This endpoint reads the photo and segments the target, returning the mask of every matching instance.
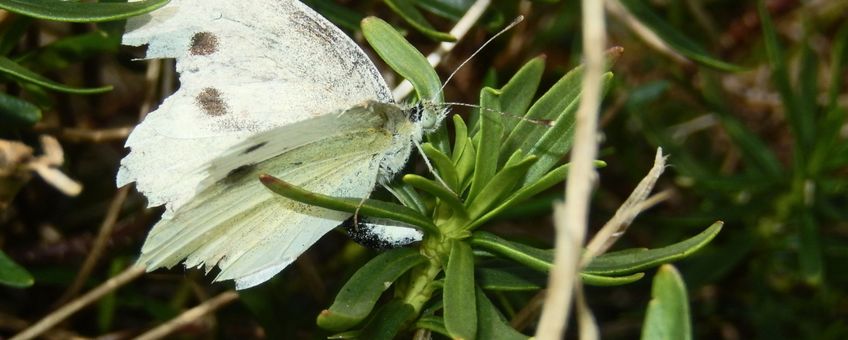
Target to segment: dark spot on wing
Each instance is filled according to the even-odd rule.
[[[304,163],[299,161],[297,162],[293,162],[292,165],[297,166],[301,165]]]
[[[242,153],[244,154],[248,154],[262,147],[267,144],[267,142],[263,142],[249,147]]]
[[[233,184],[238,182],[254,170],[255,165],[251,164],[246,164],[248,165],[243,165],[236,168],[228,172],[226,176],[224,177],[222,181],[227,184]]]
[[[191,55],[201,55],[203,56],[210,55],[218,51],[218,38],[213,34],[209,32],[198,32],[192,37],[190,51],[189,49]]]
[[[196,97],[195,103],[208,115],[213,116],[220,116],[225,115],[228,111],[228,107],[223,98],[221,93],[218,89],[210,87],[204,88]]]

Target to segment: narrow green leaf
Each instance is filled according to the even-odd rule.
[[[392,10],[403,18],[409,25],[430,38],[437,41],[443,41],[452,42],[456,41],[456,38],[448,33],[440,32],[434,28],[414,5],[410,0],[383,0]]]
[[[744,68],[718,59],[710,55],[701,47],[681,33],[678,29],[671,26],[651,11],[642,0],[619,0],[624,7],[643,24],[656,34],[670,47],[682,55],[702,65],[721,70],[735,72],[744,70]]]
[[[539,56],[524,64],[501,89],[499,100],[501,108],[506,115],[503,120],[504,132],[508,135],[524,115],[529,107],[532,103],[536,92],[540,84],[545,66],[545,56]]]
[[[547,280],[547,276],[541,272],[528,269],[525,267],[514,266],[505,268],[476,268],[476,280],[479,286],[485,290],[504,291],[533,291],[541,289],[546,285]]]
[[[436,15],[456,21],[457,21],[466,13],[470,6],[474,4],[475,0],[417,0],[416,2],[418,6]]]
[[[497,172],[500,144],[503,132],[503,125],[501,117],[497,91],[488,87],[481,90],[480,128],[479,133],[474,137],[477,141],[476,145],[476,156],[475,167],[471,185],[471,189],[467,197],[469,201],[473,201],[490,182]]]
[[[360,268],[343,286],[330,308],[321,312],[317,319],[317,325],[327,330],[338,331],[346,330],[358,324],[368,316],[379,298],[386,289],[402,275],[414,267],[425,262],[426,258],[415,249],[407,248],[399,248],[387,251],[379,255]]]
[[[827,112],[835,110],[838,104],[838,98],[841,92],[842,81],[840,76],[844,74],[845,67],[848,62],[848,21],[844,21],[833,40],[833,44],[830,64],[831,68],[830,78],[831,82],[828,88],[828,101]]]
[[[476,152],[473,141],[469,138],[466,138],[465,147],[463,150],[461,155],[457,158],[456,165],[458,176],[462,181],[460,184],[461,189],[458,191],[463,192],[470,186],[473,179],[473,175],[476,159]]]
[[[692,336],[689,311],[688,296],[684,282],[678,271],[671,265],[666,264],[659,269],[654,279],[652,289],[652,298],[648,306],[645,320],[643,325],[641,339],[646,340],[691,340]]]
[[[458,240],[454,240],[445,272],[445,284],[443,290],[444,320],[446,329],[453,339],[476,339],[477,329],[477,315],[475,297],[474,262],[474,256],[468,243]]]
[[[363,18],[362,25],[363,35],[372,47],[386,64],[402,77],[410,81],[423,105],[424,113],[423,117],[425,129],[431,130],[427,136],[429,141],[444,154],[449,155],[450,153],[447,129],[443,125],[439,126],[439,119],[441,119],[441,104],[444,102],[440,79],[425,57],[407,41],[390,25],[381,19],[373,17]]]
[[[443,318],[440,316],[431,315],[423,316],[416,321],[415,327],[421,329],[426,329],[448,337],[450,337],[450,335],[445,327]]]
[[[112,291],[97,302],[97,322],[99,333],[106,333],[112,329],[113,324],[116,314],[118,298],[116,291]],[[120,257],[110,262],[109,266],[108,277],[113,277],[119,274],[127,268],[127,261],[126,257]]]
[[[552,168],[558,164],[566,153],[569,151],[573,140],[573,130],[579,98],[579,95],[558,117],[554,122],[553,127],[541,130],[543,133],[540,138],[536,141],[528,153],[539,157],[539,161],[532,165],[527,174],[525,179],[524,184],[534,182],[540,178]],[[605,94],[611,84],[612,74],[608,72],[603,75],[602,81]]]
[[[483,188],[477,196],[469,199],[467,204],[469,215],[472,219],[478,218],[487,212],[496,204],[500,202],[505,198],[512,194],[517,184],[521,182],[530,167],[536,162],[537,158],[534,155],[524,156],[521,150],[517,150],[506,164]],[[474,180],[476,181],[476,175]]]
[[[478,336],[479,339],[516,340],[521,339],[529,339],[529,337],[519,332],[510,326],[509,323],[486,296],[484,292],[478,287],[476,290],[476,304],[478,312],[478,323],[477,328],[479,329]]]
[[[493,234],[481,231],[473,232],[470,242],[473,247],[485,250],[508,259],[512,260],[538,272],[548,273],[553,264],[553,251],[548,249],[541,249],[503,239]],[[580,272],[581,278],[588,285],[607,286],[621,285],[633,282],[640,279],[644,274],[640,273],[626,276],[617,276],[598,275],[584,272]]]
[[[99,3],[55,0],[0,0],[0,9],[4,9],[14,13],[41,19],[70,22],[99,22],[120,20],[150,12],[167,4],[170,0],[146,0],[135,2],[105,2]]]
[[[13,96],[8,95],[5,93],[0,93],[0,122],[5,127],[24,127],[31,126],[41,120],[42,114],[40,108],[28,102]]]
[[[403,222],[415,227],[419,227],[422,232],[438,234],[438,230],[431,220],[412,209],[401,205],[370,199],[364,201],[360,198],[338,198],[307,191],[303,189],[269,175],[263,175],[259,178],[265,186],[276,193],[293,200],[304,203],[334,210],[352,213],[358,212],[363,215],[393,220]]]
[[[362,330],[357,338],[361,339],[388,340],[394,339],[404,326],[416,316],[414,307],[399,300],[391,300],[380,308]]]
[[[838,100],[842,86],[842,76],[848,63],[848,20],[840,28],[833,40],[834,44],[832,51],[830,63],[830,77],[831,81],[828,88],[828,99],[824,117],[818,121],[816,142],[818,143],[808,161],[809,173],[812,177],[820,174],[829,162],[835,159],[834,155],[840,152],[836,150],[844,144],[839,136],[840,132],[845,120],[846,110],[839,107]],[[837,161],[833,163],[838,168],[846,163]]]
[[[479,248],[512,260],[540,272],[548,272],[553,262],[553,251],[536,248],[519,243],[506,240],[488,232],[480,231],[474,231],[470,239],[471,245],[475,248]]]
[[[507,157],[519,149],[526,150],[531,150],[542,135],[549,127],[540,126],[533,120],[562,120],[561,124],[568,126],[573,124],[573,117],[567,117],[566,112],[570,105],[575,107],[572,111],[576,110],[576,105],[581,89],[581,83],[584,67],[582,65],[573,69],[561,78],[532,105],[524,116],[526,119],[519,121],[507,136],[501,149],[501,160],[505,161]]]
[[[452,160],[446,155],[437,149],[430,143],[421,144],[421,147],[424,153],[432,163],[439,175],[454,192],[459,192],[459,181],[458,174]]]
[[[440,199],[450,207],[455,214],[459,214],[461,216],[467,216],[467,213],[463,204],[456,195],[456,194],[450,191],[440,183],[423,177],[418,175],[408,174],[403,177],[404,182],[420,190],[427,192]]]
[[[799,260],[801,271],[805,281],[811,285],[816,286],[822,283],[824,276],[824,270],[822,248],[820,239],[818,226],[811,212],[802,212],[799,240]]]
[[[395,71],[401,76],[411,82],[421,100],[426,102],[443,103],[440,79],[425,57],[390,25],[381,19],[373,17],[369,17],[362,20],[362,27],[365,38],[381,58]]]
[[[532,197],[565,180],[567,176],[569,164],[564,164],[555,169],[550,171],[534,183],[524,186],[502,202],[499,206],[490,210],[484,215],[478,218],[470,225],[469,229],[473,229],[498,215],[508,209],[527,200]],[[607,165],[602,161],[595,161],[595,166],[599,168]]]
[[[619,252],[612,252],[596,257],[592,261],[583,271],[589,274],[612,275],[619,275],[628,274],[641,271],[662,264],[678,260],[687,257],[700,249],[708,243],[718,234],[724,223],[720,221],[715,223],[705,230],[692,238],[665,247],[646,250],[631,250]]]
[[[584,284],[594,286],[616,286],[628,284],[639,280],[644,277],[644,273],[640,272],[624,276],[610,276],[594,275],[585,273],[581,273],[581,279]]]
[[[468,131],[467,126],[461,116],[455,114],[452,118],[453,120],[455,133],[454,140],[454,146],[452,154],[452,160],[454,164],[458,164],[459,157],[464,150],[465,149],[468,135]]]
[[[812,117],[803,117],[804,113],[800,104],[800,99],[793,89],[790,76],[782,50],[779,43],[777,34],[763,0],[758,0],[757,5],[759,15],[761,20],[766,50],[771,68],[772,81],[775,87],[780,94],[785,108],[785,115],[795,137],[796,145],[801,152],[795,154],[802,154],[807,148],[803,146],[812,145],[809,139],[814,138],[813,133],[813,127],[810,123]]]
[[[107,86],[96,88],[77,88],[71,87],[55,82],[33,72],[21,66],[15,62],[5,57],[0,57],[0,74],[3,74],[12,79],[19,81],[38,85],[47,88],[61,92],[76,94],[94,94],[106,92],[111,90],[113,86]]]
[[[809,33],[806,31],[801,43],[801,50],[800,61],[797,84],[800,114],[798,118],[801,120],[801,132],[808,135],[798,137],[805,141],[805,150],[809,151],[816,139],[815,120],[818,104],[819,91],[818,84],[819,80],[818,75],[819,68],[818,57],[810,45],[810,40]],[[809,23],[805,23],[804,26],[809,26]],[[805,27],[805,31],[809,29],[809,27]]]
[[[427,214],[427,204],[414,188],[407,184],[400,181],[393,181],[387,185],[386,189],[405,206],[413,209],[423,216]]]
[[[34,282],[33,276],[22,267],[11,260],[4,252],[0,251],[0,284],[17,288],[23,288],[31,286]]]

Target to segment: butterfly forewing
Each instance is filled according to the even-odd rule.
[[[360,48],[342,32],[306,6],[295,0],[236,1],[228,0],[172,0],[168,5],[149,14],[129,20],[123,43],[129,45],[147,45],[147,58],[175,58],[180,76],[180,89],[166,100],[135,129],[125,145],[132,150],[122,162],[117,181],[119,186],[132,182],[146,195],[150,206],[167,205],[167,217],[204,188],[199,181],[204,165],[247,137],[280,126],[313,117],[341,111],[369,100],[387,103],[392,102],[390,92],[374,66]]]

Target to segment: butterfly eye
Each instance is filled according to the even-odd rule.
[[[419,123],[420,127],[425,131],[430,132],[436,129],[440,125],[441,121],[446,115],[446,109],[438,107],[438,106],[431,102],[422,102],[413,109],[411,117],[412,120]]]

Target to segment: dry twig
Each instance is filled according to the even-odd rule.
[[[191,309],[189,309],[173,319],[154,328],[137,337],[136,340],[151,340],[164,338],[175,331],[216,310],[238,299],[239,295],[234,291],[227,291],[216,296]]]
[[[601,229],[592,239],[587,246],[587,250],[583,255],[583,265],[588,264],[590,260],[594,257],[604,253],[608,249],[621,237],[637,215],[647,208],[644,203],[653,189],[656,182],[663,172],[665,168],[665,161],[666,157],[662,153],[662,148],[658,148],[653,166],[647,175],[643,178],[624,203],[619,207],[614,215]]]
[[[593,184],[596,178],[593,162],[597,153],[597,122],[602,90],[602,76],[605,66],[604,50],[606,44],[603,0],[582,0],[583,40],[586,67],[582,87],[581,101],[576,116],[574,143],[570,162],[571,166],[566,185],[566,200],[564,205],[558,205],[555,209],[556,243],[553,268],[550,273],[547,296],[536,334],[536,339],[561,339],[565,330],[575,284],[579,284],[579,252],[587,229],[589,200]]]
[[[84,262],[71,285],[67,289],[57,303],[58,306],[76,295],[83,284],[88,278],[97,263],[98,260],[102,254],[113,231],[121,209],[131,186],[125,186],[117,191],[112,201],[102,222],[97,236]]]
[[[141,266],[133,266],[128,268],[123,272],[111,278],[93,290],[66,304],[60,308],[49,314],[33,325],[11,338],[11,340],[21,340],[32,339],[47,331],[74,313],[88,305],[96,301],[120,287],[130,282],[145,273],[145,268]]]

